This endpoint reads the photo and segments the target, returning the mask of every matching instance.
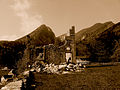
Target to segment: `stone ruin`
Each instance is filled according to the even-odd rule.
[[[29,52],[28,56],[30,60],[35,59],[35,61],[31,66],[29,65],[27,66],[31,68],[29,71],[29,68],[26,72],[26,70],[21,74],[24,76],[29,76],[30,72],[40,72],[45,73],[43,72],[50,74],[48,73],[59,74],[69,74],[73,72],[73,71],[75,72],[79,72],[84,70],[83,66],[77,62],[76,57],[76,50],[75,33],[75,28],[73,25],[72,27],[69,31],[69,36],[65,36],[65,41],[64,45],[63,45],[59,47],[56,46],[52,44],[31,48],[29,46],[30,42],[28,45],[28,48]],[[6,85],[7,86],[3,87],[3,89],[10,88],[20,88],[24,86],[22,85],[26,85],[26,81],[20,80],[16,80],[15,82],[11,82]],[[14,87],[12,86],[17,85]]]
[[[76,50],[75,33],[75,28],[73,25],[72,27],[69,31],[69,35],[64,37],[65,41],[65,43],[61,46],[56,46],[53,44],[46,45],[33,48],[35,49],[30,51],[35,54],[30,55],[29,54],[30,58],[35,57],[34,59],[36,60],[31,64],[33,65],[27,65],[31,68],[27,68],[31,70],[29,71],[33,70],[32,71],[40,72],[55,73],[59,74],[64,72],[65,71],[75,71],[75,72],[80,70],[84,68],[85,68],[86,62],[87,64],[90,62],[82,61],[81,60],[76,58]],[[35,52],[32,52],[33,51]]]
[[[75,28],[73,25],[72,27],[69,31],[69,36],[65,36],[65,44],[59,47],[57,47],[54,45],[53,44],[45,45],[42,47],[36,47],[36,52],[37,60],[43,60],[43,61],[48,63],[49,65],[50,63],[59,64],[64,62],[68,63],[72,63],[76,64],[76,49],[75,34]]]

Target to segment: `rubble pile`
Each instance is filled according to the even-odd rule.
[[[32,65],[30,70],[24,72],[24,76],[25,75],[29,73],[29,71],[33,71],[42,73],[46,73],[51,74],[49,73],[56,74],[62,74],[74,72],[79,72],[84,70],[85,66],[86,65],[83,65],[80,63],[75,64],[71,63],[67,64],[69,63],[61,63],[60,65],[56,65],[52,63],[48,64],[46,64],[42,62],[42,63],[38,61],[37,61]]]
[[[12,76],[12,78],[8,78],[13,81],[7,83],[8,80],[3,77],[1,79],[1,84],[6,86],[2,88],[2,89],[9,88],[15,88],[13,84],[16,83],[16,88],[19,88],[23,86],[21,84],[23,83],[20,81],[19,83],[19,80],[22,80],[26,77],[29,77],[30,72],[37,72],[41,73],[54,74],[71,74],[71,73],[84,71],[84,69],[86,66],[85,64],[81,63],[74,64],[72,63],[68,63],[64,62],[66,63],[61,63],[60,65],[56,65],[52,63],[48,64],[46,64],[43,62],[37,61],[35,62],[31,65],[29,65],[27,70],[25,70],[22,74],[21,72],[21,76],[22,76],[24,77],[18,80],[19,79],[15,79],[13,72],[12,74],[13,69],[9,71],[11,72],[8,73],[8,76]],[[7,84],[7,85],[4,84],[4,82]]]
[[[75,72],[79,72],[84,70],[84,67],[80,64],[74,64],[70,63],[67,65],[66,63],[58,65],[53,64],[52,63],[50,64],[46,64],[44,69],[43,67],[43,72],[51,73],[56,74],[63,74]]]
[[[5,86],[0,89],[2,90],[21,90],[22,84],[22,80],[18,80],[20,81],[11,82],[6,85]]]
[[[37,61],[32,65],[32,69],[29,71],[33,71],[40,72],[43,65],[38,61]]]
[[[51,73],[55,74],[59,74],[59,65],[57,65],[50,63],[52,64],[46,64],[44,69],[43,67],[43,72]]]

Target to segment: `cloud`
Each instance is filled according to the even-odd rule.
[[[22,33],[27,34],[34,30],[38,27],[43,23],[42,16],[40,15],[30,15],[28,12],[29,8],[30,10],[31,4],[29,0],[14,0],[14,3],[11,7],[14,9],[17,16],[20,17],[21,21],[21,30],[20,28],[21,32],[24,32]]]

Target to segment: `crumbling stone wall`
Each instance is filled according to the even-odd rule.
[[[45,61],[48,63],[61,64],[59,63],[65,62],[65,52],[61,52],[61,50],[57,47],[53,45],[46,45],[45,48]]]

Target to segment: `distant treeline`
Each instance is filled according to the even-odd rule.
[[[25,44],[19,43],[21,42],[11,41],[1,41],[0,44],[0,64],[4,65],[5,66],[10,66],[8,67],[14,66],[17,61],[22,58],[22,57],[24,53],[23,53],[25,48],[26,48]]]

